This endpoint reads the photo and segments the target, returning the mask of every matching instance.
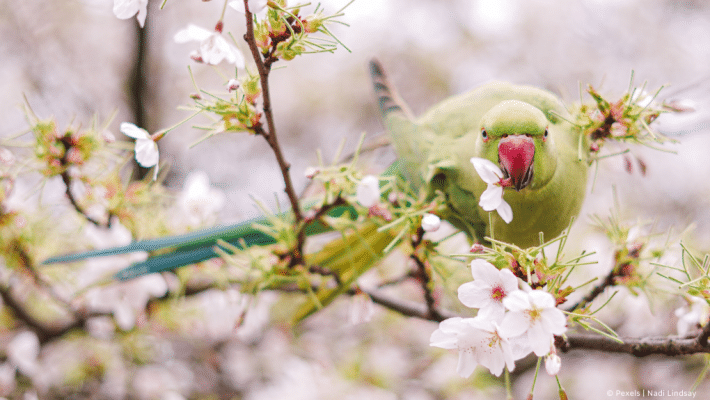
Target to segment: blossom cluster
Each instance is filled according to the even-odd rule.
[[[563,334],[566,330],[566,318],[563,312],[556,308],[555,298],[549,293],[541,289],[533,290],[525,283],[517,279],[509,269],[498,269],[487,261],[476,259],[471,262],[471,270],[474,280],[460,286],[458,292],[459,299],[465,306],[478,309],[477,317],[471,318],[454,317],[441,322],[438,329],[431,334],[430,345],[446,349],[458,349],[459,357],[457,372],[463,377],[469,377],[479,364],[489,369],[491,373],[500,376],[504,367],[511,372],[515,366],[514,362],[532,352],[539,357],[547,356],[546,367],[549,373],[554,375],[558,372],[560,363],[559,357],[555,353],[554,336]]]
[[[41,121],[35,120],[32,129],[36,140],[35,155],[43,165],[43,174],[48,177],[59,175],[67,171],[69,167],[82,165],[88,160],[101,143],[95,130],[81,130],[69,127],[61,131],[54,120]]]
[[[655,96],[649,96],[644,90],[636,88],[625,94],[618,101],[610,101],[606,99],[598,92],[593,87],[589,86],[587,91],[595,102],[591,104],[581,104],[573,113],[576,117],[575,123],[589,139],[589,152],[594,153],[598,152],[606,141],[610,139],[640,143],[649,143],[654,142],[661,143],[669,140],[650,128],[650,124],[663,112],[678,111],[664,104],[659,105],[653,101],[661,89],[657,91]]]

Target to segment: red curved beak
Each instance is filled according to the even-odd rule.
[[[499,161],[504,173],[511,179],[512,186],[518,191],[524,188],[532,182],[533,174],[533,163],[535,150],[535,146],[532,138],[524,135],[510,135],[501,139],[498,147]]]

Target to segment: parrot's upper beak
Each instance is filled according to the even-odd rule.
[[[532,138],[524,135],[510,135],[501,139],[498,147],[499,161],[504,173],[509,177],[514,188],[519,191],[527,186],[532,182],[533,174],[533,163],[535,150],[535,146]]]

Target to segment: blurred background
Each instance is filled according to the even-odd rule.
[[[620,217],[630,220],[654,220],[661,231],[685,232],[682,239],[700,251],[710,251],[710,135],[710,67],[710,3],[699,0],[589,0],[573,2],[561,0],[355,0],[340,19],[351,26],[330,25],[330,29],[351,51],[302,56],[272,72],[271,84],[276,125],[298,191],[306,185],[305,168],[317,164],[316,149],[321,149],[325,160],[331,160],[341,139],[353,151],[361,134],[376,137],[382,130],[366,66],[371,57],[378,58],[416,115],[443,99],[494,79],[534,85],[556,92],[568,105],[580,100],[580,88],[590,84],[613,99],[628,89],[633,71],[635,86],[646,84],[649,94],[666,84],[658,99],[683,100],[697,111],[659,118],[655,128],[680,142],[666,147],[675,154],[632,145],[628,158],[611,158],[600,163],[595,184],[572,236],[573,247],[598,252],[599,268],[585,273],[589,276],[605,275],[611,265],[609,243],[586,217],[593,213],[608,215],[616,195]],[[86,398],[128,398],[361,399],[481,399],[505,397],[499,382],[482,373],[464,381],[455,374],[457,355],[428,348],[429,336],[437,325],[424,321],[410,320],[378,308],[371,322],[353,327],[347,324],[348,301],[340,301],[293,331],[268,321],[269,294],[262,295],[238,334],[222,319],[245,306],[237,293],[215,291],[201,294],[188,328],[153,332],[140,337],[151,355],[137,361],[109,344],[113,364],[92,385],[77,383]],[[145,29],[139,34],[135,19],[119,20],[113,14],[111,0],[23,1],[0,0],[0,106],[3,121],[0,136],[10,136],[28,129],[22,107],[23,95],[38,117],[55,116],[60,125],[118,114],[109,129],[119,138],[118,124],[131,120],[151,132],[171,126],[190,114],[177,106],[190,104],[189,94],[195,91],[187,68],[190,64],[198,87],[208,90],[222,89],[226,81],[209,66],[196,64],[188,58],[195,45],[174,43],[174,34],[189,23],[211,29],[222,11],[223,2],[181,1],[150,1]],[[195,120],[178,128],[160,141],[161,159],[169,165],[165,185],[178,194],[191,172],[202,171],[227,198],[218,220],[229,223],[259,214],[251,195],[276,208],[275,195],[284,207],[283,182],[271,151],[263,139],[242,134],[223,134],[189,148],[202,134],[190,125],[206,122]],[[700,373],[703,357],[638,359],[630,357],[577,351],[562,355],[561,381],[573,399],[609,398],[607,390],[663,389],[688,390]],[[616,300],[624,305],[607,315],[621,334],[639,336],[675,333],[672,311],[682,304],[656,304],[623,292]],[[47,377],[44,384],[20,382],[47,399],[71,392],[68,381]],[[224,22],[245,54],[243,16],[228,8]],[[517,399],[526,396],[535,369],[520,368],[515,376],[514,391]],[[43,345],[40,360],[49,363],[71,353],[64,342]],[[131,87],[139,47],[145,52],[141,67],[145,84],[138,99]],[[556,398],[556,382],[546,375],[538,379],[535,398]],[[322,0],[326,12],[335,12],[348,2],[344,0]],[[367,167],[376,172],[385,165],[377,152]],[[62,371],[75,367],[58,362],[53,368]],[[710,385],[702,383],[699,393],[710,393]]]

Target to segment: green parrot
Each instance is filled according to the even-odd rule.
[[[468,235],[472,241],[484,242],[487,236],[523,247],[540,245],[540,231],[546,239],[552,239],[561,233],[578,213],[585,197],[588,161],[577,149],[589,147],[580,131],[567,121],[567,111],[552,93],[533,87],[494,82],[441,102],[418,118],[413,118],[388,81],[379,62],[371,61],[370,70],[383,119],[398,158],[383,174],[399,176],[412,189],[431,197],[443,192],[446,200],[446,211],[440,216]],[[256,226],[269,224],[267,217],[183,235],[135,242],[127,246],[49,258],[45,263],[76,261],[84,258],[125,253],[139,250],[153,252],[148,259],[118,272],[114,278],[122,280],[200,262],[217,256],[218,239],[238,247],[272,244],[274,239]],[[340,284],[337,288],[323,289],[316,294],[321,307],[350,287],[358,277],[384,256],[383,251],[395,238],[396,232],[381,230],[368,221],[358,229],[345,234],[314,254],[306,255],[306,262],[326,268],[338,274]],[[499,169],[494,176],[497,181],[484,181],[471,160],[486,160],[488,168]],[[306,235],[318,234],[333,229],[320,219],[306,228]],[[511,208],[490,215],[480,207],[481,199]],[[344,205],[333,209],[327,215],[335,217],[348,213],[353,219],[358,216],[355,207]],[[313,312],[315,308],[312,304],[300,311],[299,319]],[[494,194],[503,192],[502,199],[488,199],[485,192],[489,191]],[[512,211],[512,221],[505,222],[499,213],[509,219]]]
[[[416,120],[412,118],[388,82],[379,63],[371,62],[371,72],[384,120],[402,167],[400,171],[412,185],[423,188],[432,196],[437,189],[445,193],[448,209],[445,219],[476,241],[482,241],[487,236],[523,247],[539,245],[541,231],[548,240],[558,236],[579,212],[585,196],[589,161],[577,148],[588,148],[581,131],[568,122],[568,113],[556,96],[542,89],[501,82],[492,82],[464,94],[450,98],[433,107]],[[503,199],[511,208],[513,219],[509,224],[497,214],[492,215],[490,227],[488,216],[478,204],[488,185],[475,170],[471,158],[482,158],[500,166],[502,177],[501,184],[512,189],[503,191]]]

